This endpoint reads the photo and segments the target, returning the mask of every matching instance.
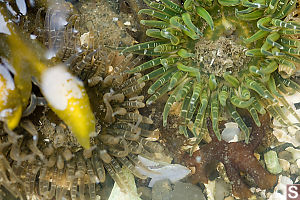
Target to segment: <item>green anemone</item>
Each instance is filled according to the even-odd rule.
[[[246,142],[248,142],[250,131],[236,109],[248,109],[257,126],[261,125],[257,114],[263,114],[267,111],[282,124],[291,125],[284,113],[283,107],[287,109],[300,121],[300,119],[284,98],[284,94],[289,94],[300,91],[300,87],[290,79],[300,62],[300,42],[296,35],[300,33],[300,25],[293,13],[296,8],[296,0],[224,0],[212,1],[186,0],[183,5],[179,5],[169,0],[154,1],[144,0],[151,9],[141,9],[138,14],[146,14],[154,19],[148,20],[141,20],[141,24],[150,27],[145,33],[154,40],[125,48],[122,53],[128,52],[153,56],[152,60],[144,63],[129,71],[129,73],[141,72],[147,69],[152,69],[150,73],[144,75],[139,81],[156,80],[147,91],[151,95],[146,104],[150,104],[166,93],[170,94],[163,111],[163,125],[167,125],[167,119],[171,106],[176,102],[180,102],[182,123],[179,127],[180,132],[187,136],[196,137],[198,142],[203,138],[206,115],[211,118],[214,132],[220,141],[221,137],[217,122],[227,113],[234,119],[244,133]]]

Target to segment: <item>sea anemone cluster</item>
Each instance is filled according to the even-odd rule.
[[[125,48],[121,53],[132,53],[153,56],[154,58],[127,72],[131,74],[144,71],[148,72],[137,81],[141,82],[155,80],[148,90],[150,97],[146,102],[148,106],[165,94],[170,94],[163,111],[163,125],[166,126],[169,112],[175,102],[180,103],[181,109],[180,115],[181,119],[180,132],[188,137],[196,137],[199,143],[205,132],[205,118],[210,117],[214,132],[219,140],[221,139],[218,122],[230,115],[245,134],[245,143],[249,141],[250,131],[238,112],[236,108],[247,109],[258,127],[262,126],[257,114],[265,114],[266,110],[275,118],[283,124],[287,125],[291,124],[284,114],[283,109],[288,109],[299,121],[300,119],[284,98],[282,94],[289,94],[300,91],[299,85],[294,82],[291,77],[299,66],[299,41],[300,25],[296,8],[297,2],[293,0],[254,1],[240,0],[228,1],[224,0],[212,1],[185,0],[183,6],[168,0],[163,0],[159,2],[143,0],[152,9],[142,9],[138,13],[147,15],[154,19],[146,20],[141,20],[141,24],[150,27],[146,32],[153,40]]]
[[[48,47],[42,52],[47,52],[50,57],[46,58],[37,56],[33,59],[32,52],[38,54],[30,44],[25,43],[27,34],[21,39],[17,34],[12,36],[13,42],[8,44],[12,59],[7,58],[1,54],[1,66],[9,75],[8,66],[15,66],[11,60],[17,59],[14,54],[16,43],[21,50],[27,50],[24,60],[20,60],[20,64],[24,64],[23,71],[30,65],[39,66],[45,66],[46,70],[53,70],[56,78],[67,73],[68,79],[72,84],[73,79],[82,87],[86,83],[86,93],[89,97],[96,127],[93,134],[83,135],[84,139],[88,139],[88,148],[80,142],[80,135],[72,135],[73,131],[62,117],[55,111],[60,109],[51,104],[51,96],[46,98],[47,104],[41,113],[40,108],[36,109],[36,96],[32,95],[30,112],[26,114],[26,119],[17,122],[13,128],[7,127],[7,120],[5,120],[1,129],[0,156],[1,176],[0,185],[2,186],[1,195],[13,194],[18,199],[98,199],[101,193],[100,186],[106,179],[106,173],[117,183],[121,190],[130,193],[128,181],[121,168],[126,168],[136,176],[142,179],[148,178],[138,171],[137,167],[147,169],[138,158],[138,154],[153,160],[158,160],[164,157],[164,148],[157,141],[159,137],[159,132],[150,127],[153,121],[139,113],[139,109],[146,105],[142,102],[144,98],[140,93],[146,83],[136,83],[142,74],[129,75],[124,72],[132,69],[141,61],[142,56],[135,57],[131,53],[125,57],[99,44],[95,44],[99,38],[93,39],[92,35],[85,36],[95,43],[78,42],[83,34],[79,29],[75,29],[78,18],[69,11],[65,18],[69,23],[51,27],[48,22],[51,17],[61,16],[60,10],[48,10],[44,13],[43,9],[38,9],[37,14],[36,24],[40,24],[36,31],[37,39],[43,43],[35,45]],[[77,126],[85,128],[86,120],[77,121]],[[11,77],[12,83],[6,81],[7,85],[3,85],[4,89],[10,90],[10,84],[15,83]],[[44,83],[39,80],[33,80],[42,90]],[[77,87],[71,87],[70,93],[78,94]],[[42,93],[44,97],[51,89],[46,87]],[[46,78],[45,84],[58,84]],[[39,23],[41,16],[45,16],[45,23]],[[41,95],[38,88],[34,88],[35,95]],[[69,113],[77,113],[80,117],[81,113],[71,109]],[[58,32],[53,30],[60,26]],[[25,91],[32,92],[31,87]],[[17,71],[14,77],[20,76]],[[24,73],[21,77],[32,74],[28,74]],[[34,119],[38,115],[38,120]],[[51,110],[46,107],[50,106]],[[56,69],[59,73],[55,73]]]
[[[153,142],[158,139],[157,133],[146,127],[153,121],[135,112],[137,108],[144,105],[140,102],[141,97],[134,96],[130,100],[121,93],[115,93],[107,92],[103,97],[103,106],[106,106],[106,114],[98,122],[99,131],[98,135],[92,138],[90,149],[84,149],[77,144],[76,140],[67,127],[57,118],[51,119],[49,114],[40,118],[40,125],[35,125],[30,121],[22,120],[21,127],[15,130],[13,137],[17,141],[11,142],[9,136],[3,135],[3,147],[2,154],[3,178],[1,184],[17,197],[23,199],[62,199],[62,197],[69,199],[95,199],[101,194],[100,187],[100,183],[104,183],[107,172],[123,191],[130,193],[127,180],[122,171],[122,166],[126,167],[136,176],[144,180],[147,177],[137,171],[136,166],[145,168],[140,162],[137,155],[142,155],[150,159],[159,159],[163,152],[163,148],[159,143]]]

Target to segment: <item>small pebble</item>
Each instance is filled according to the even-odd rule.
[[[295,134],[298,129],[299,128],[297,128],[294,126],[290,126],[286,129],[288,129],[288,131],[291,135],[295,135]]]
[[[291,152],[285,151],[280,152],[278,153],[278,157],[281,159],[288,160],[286,161],[292,162],[293,158],[293,156]]]
[[[234,200],[234,197],[230,196],[229,196],[225,198],[223,199],[225,200]]]
[[[264,154],[264,158],[266,166],[269,172],[273,174],[279,174],[282,170],[281,166],[280,165],[278,160],[277,153],[275,151],[271,150],[272,151],[269,151]]]
[[[300,143],[300,130],[297,130],[295,133],[295,137],[296,141]]]
[[[172,189],[170,180],[166,179],[162,180],[160,180],[155,183],[152,188],[152,200],[160,200],[169,199],[169,194]]]
[[[174,185],[174,190],[170,192],[170,196],[169,199],[172,200],[184,200],[182,199],[191,200],[205,200],[205,198],[200,188],[200,187],[197,186],[190,183],[188,183],[176,182]]]
[[[283,159],[278,159],[280,164],[280,165],[284,171],[289,171],[290,165],[290,164],[287,160]]]
[[[288,147],[287,149],[286,147],[286,151],[291,152],[293,156],[293,161],[298,160],[296,159],[300,159],[300,150],[298,149],[296,149],[292,147]]]
[[[291,164],[290,166],[290,170],[291,174],[300,175],[300,170],[297,165],[298,164]]]
[[[31,34],[30,37],[33,41],[34,40],[38,37],[35,35]]]
[[[297,158],[296,163],[299,169],[300,167],[300,159],[298,159]]]
[[[132,24],[128,21],[127,20],[124,24],[124,25],[129,26]]]
[[[231,122],[227,123],[225,125],[226,128],[223,130],[221,134],[221,138],[227,142],[236,142],[241,140],[242,138],[242,134],[239,128],[238,127],[237,123]]]
[[[141,199],[146,200],[151,200],[152,198],[152,192],[150,188],[146,187],[139,187],[137,190],[138,194],[141,194]]]
[[[260,154],[256,153],[254,153],[254,157],[255,156],[257,160],[260,160]]]
[[[267,196],[268,200],[274,200],[285,199],[286,197],[286,185],[289,184],[293,184],[293,182],[289,177],[280,175],[278,179],[278,183],[275,187],[273,193],[267,193]]]
[[[231,193],[229,192],[231,187],[230,184],[226,183],[223,179],[217,179],[216,181],[215,188],[216,186],[215,195],[215,200],[223,200],[225,196],[227,196]]]

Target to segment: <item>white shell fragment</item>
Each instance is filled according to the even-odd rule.
[[[300,168],[300,159],[297,159],[296,162],[297,167]]]
[[[141,200],[137,192],[137,190],[135,182],[134,177],[131,172],[126,169],[122,168],[122,171],[124,175],[128,181],[128,185],[127,185],[130,190],[131,191],[121,191],[121,189],[115,181],[115,183],[108,200]]]
[[[289,147],[285,149],[287,151],[291,153],[292,153],[293,157],[293,161],[295,161],[299,159],[300,159],[300,150],[298,149],[296,149],[292,147]]]
[[[129,26],[132,24],[128,21],[127,20],[124,24],[124,25]]]
[[[237,123],[231,122],[225,124],[225,128],[222,132],[221,134],[221,138],[225,141],[230,143],[231,142],[237,142],[243,140],[243,135],[239,128]]]
[[[55,109],[60,110],[65,110],[67,107],[69,99],[73,98],[78,99],[82,98],[82,94],[83,84],[80,80],[67,71],[65,66],[61,65],[57,65],[57,66],[49,68],[42,74],[41,81],[41,86],[43,93],[45,97],[51,106],[52,105]]]
[[[279,178],[278,183],[275,188],[274,191],[268,199],[269,200],[281,200],[286,199],[286,192],[287,192],[286,188],[287,184],[293,184],[293,181],[288,177],[280,175]]]
[[[81,46],[91,47],[93,45],[94,39],[93,41],[94,37],[93,34],[89,32],[85,32],[87,33],[83,33],[80,37],[80,42]],[[81,49],[78,49],[78,51],[81,51]]]
[[[5,65],[0,64],[0,74],[3,78],[4,80],[5,78],[5,86],[7,90],[14,90],[15,88],[14,81],[8,70]],[[2,96],[0,97],[3,98]],[[5,99],[1,99],[3,100]]]
[[[80,37],[80,42],[81,46],[86,45],[88,45],[89,44],[90,34],[89,32],[85,32],[87,33],[83,33]]]
[[[4,18],[2,14],[0,12],[0,33],[2,33],[10,35],[11,34],[10,31],[7,26],[7,23]]]
[[[287,127],[280,124],[277,120],[273,119],[273,125],[275,126],[273,130],[273,134],[275,135],[279,142],[290,143],[294,145],[292,146],[299,147],[300,147],[300,139],[299,135],[300,131],[300,123],[291,113],[286,110],[285,109],[285,113],[288,119],[292,125]],[[293,109],[294,109],[298,116],[300,116],[300,109],[296,110],[295,105],[293,104],[300,102],[300,93],[296,92],[294,95],[288,96],[284,96],[284,97]]]
[[[26,15],[27,11],[27,9],[26,4],[24,0],[16,0],[16,3],[18,7],[20,12],[24,15]]]
[[[285,142],[293,144],[293,146],[298,147],[300,146],[300,142],[296,137],[296,135],[291,132],[289,132],[287,128],[281,127],[283,128],[274,128],[273,130],[273,134],[275,135],[279,142],[287,143]]]
[[[207,200],[213,200],[215,199],[214,195],[216,191],[216,186],[215,188],[216,184],[216,181],[211,181],[209,180],[207,184],[204,184],[206,189],[207,195]]]
[[[155,184],[154,183],[160,180],[168,179],[173,183],[183,178],[188,175],[191,172],[188,168],[178,164],[171,164],[163,162],[155,162],[143,157],[139,155],[138,157],[142,164],[148,168],[148,170],[141,168],[143,167],[136,166],[137,170],[144,175],[145,175],[151,178],[151,180],[148,186],[151,187]]]

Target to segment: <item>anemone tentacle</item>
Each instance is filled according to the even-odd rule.
[[[187,136],[197,137],[199,142],[203,136],[204,116],[210,116],[212,123],[212,127],[218,139],[221,139],[217,124],[226,113],[234,119],[245,134],[245,141],[248,142],[250,132],[235,108],[247,109],[250,113],[257,126],[261,125],[257,113],[264,114],[266,110],[276,119],[285,124],[291,124],[284,115],[281,105],[287,108],[296,118],[300,119],[283,98],[284,91],[298,92],[300,87],[290,79],[300,64],[299,34],[300,24],[293,16],[296,5],[296,0],[276,0],[272,1],[258,0],[225,0],[211,1],[185,0],[183,7],[168,0],[157,2],[144,0],[151,9],[140,10],[140,14],[145,14],[153,16],[155,20],[142,20],[141,23],[155,29],[148,29],[146,34],[155,39],[149,42],[135,45],[124,49],[123,53],[128,52],[140,54],[142,49],[147,56],[151,52],[160,53],[155,58],[132,69],[129,73],[141,72],[147,69],[155,70],[143,76],[139,81],[144,81],[156,78],[156,82],[149,88],[148,93],[152,95],[147,102],[147,106],[171,90],[163,112],[163,125],[167,125],[167,119],[170,109],[175,102],[181,102],[181,116],[183,120],[179,131]]]

